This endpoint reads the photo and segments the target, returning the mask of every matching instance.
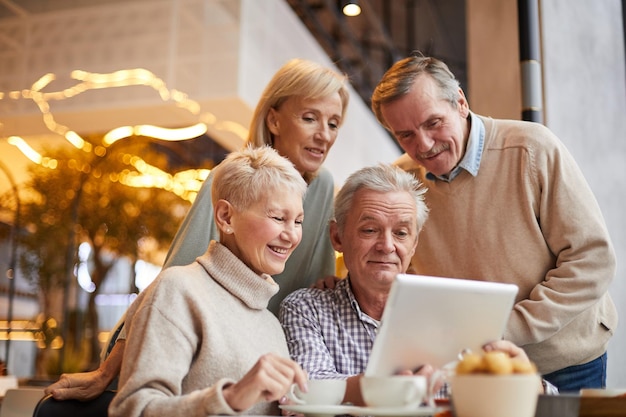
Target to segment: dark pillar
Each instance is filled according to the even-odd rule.
[[[539,19],[538,0],[518,0],[519,38],[520,59],[522,83],[522,120],[532,121],[536,122],[543,123],[543,114],[542,79],[540,53],[540,38]]]

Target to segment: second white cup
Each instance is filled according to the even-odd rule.
[[[339,379],[328,379],[326,380],[310,380],[307,382],[308,388],[308,392],[302,392],[296,384],[293,384],[287,396],[293,403],[301,405],[337,405],[341,404],[345,394],[346,386],[346,381]]]
[[[427,393],[427,380],[424,376],[412,375],[414,376],[393,375],[395,376],[378,377],[374,376],[363,376],[360,381],[361,394],[366,405],[370,407],[388,407],[415,408],[420,406],[424,399]]]

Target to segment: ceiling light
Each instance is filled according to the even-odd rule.
[[[354,16],[358,16],[361,12],[361,8],[358,3],[358,0],[345,0],[341,1],[341,9],[344,14],[344,15],[352,17]]]

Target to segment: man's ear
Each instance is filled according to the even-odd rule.
[[[457,104],[458,106],[459,112],[463,118],[467,118],[469,115],[469,104],[465,95],[462,89],[460,87],[459,90],[459,96],[457,100]]]
[[[418,243],[418,237],[417,239],[416,237],[415,242],[410,253],[409,259],[412,259],[416,251]]]
[[[270,108],[266,116],[265,121],[266,125],[272,134],[273,135],[279,135],[280,132],[278,119],[275,108]]]
[[[336,252],[343,252],[343,248],[342,241],[341,236],[340,238],[339,228],[336,222],[337,221],[331,220],[329,224],[329,232],[331,243]]]
[[[225,233],[231,233],[232,229],[231,224],[233,212],[234,210],[231,204],[227,200],[219,199],[214,207],[215,213],[214,215],[216,224],[219,230]]]

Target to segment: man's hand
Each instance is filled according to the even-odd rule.
[[[339,282],[342,278],[330,275],[323,278],[321,278],[312,285],[311,284],[311,288],[315,288],[323,290],[326,289],[334,289],[337,282]]]
[[[524,350],[513,343],[507,340],[499,340],[497,341],[489,342],[482,347],[485,352],[500,351],[508,354],[511,358],[526,362],[530,362],[530,361]]]
[[[488,343],[482,347],[485,352],[498,351],[505,352],[513,359],[529,365],[530,369],[536,369],[523,349],[511,342],[506,340],[500,340]],[[542,379],[539,388],[539,393],[558,394],[558,389],[547,381]]]

